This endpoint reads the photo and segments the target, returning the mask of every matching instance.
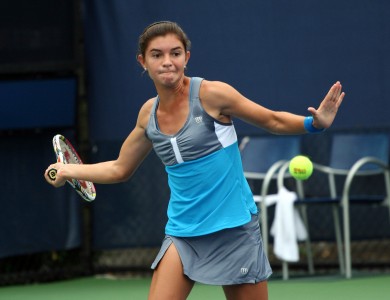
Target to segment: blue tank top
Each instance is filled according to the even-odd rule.
[[[195,77],[190,81],[189,110],[188,117],[183,127],[174,135],[166,135],[159,130],[156,114],[159,98],[155,100],[146,131],[146,136],[153,144],[154,150],[164,164],[168,177],[168,182],[171,192],[170,200],[168,206],[168,220],[165,231],[169,235],[185,237],[204,235],[224,229],[236,227],[248,223],[251,218],[251,214],[257,213],[257,207],[254,202],[252,193],[244,176],[238,147],[237,138],[233,123],[222,123],[208,115],[204,110],[199,99],[199,89],[203,79]]]

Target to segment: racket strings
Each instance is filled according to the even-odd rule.
[[[72,147],[64,143],[63,144],[65,150],[66,148],[65,152],[67,155],[66,160],[67,158],[68,163],[78,164],[82,164],[82,162],[80,158]],[[90,194],[94,194],[95,190],[93,184],[90,182],[82,180],[75,180],[77,183],[77,187],[81,190],[85,190]]]
[[[62,144],[61,142],[59,143],[63,146],[59,148],[61,148],[63,152],[65,157],[66,163],[81,164],[82,164],[80,157],[78,157],[78,156],[73,148],[62,141]]]

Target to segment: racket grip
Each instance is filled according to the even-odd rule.
[[[50,170],[49,168],[48,175],[49,179],[53,181],[57,179],[56,178],[57,170],[53,168],[51,168]]]

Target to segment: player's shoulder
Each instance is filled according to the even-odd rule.
[[[146,110],[150,112],[152,108],[155,101],[156,101],[156,97],[154,97],[149,99],[142,105],[141,110]]]
[[[156,98],[154,97],[155,98],[151,98],[144,103],[141,108],[139,112],[138,120],[140,125],[145,128],[149,120],[150,115],[152,111],[153,105],[155,101]]]
[[[213,91],[213,90],[217,90],[223,88],[229,87],[230,85],[222,81],[209,80],[203,79],[202,82],[201,87],[205,89]]]
[[[200,98],[204,99],[205,100],[218,98],[228,94],[235,89],[230,85],[222,81],[217,81],[203,80],[201,85],[200,92]]]

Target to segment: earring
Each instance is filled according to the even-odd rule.
[[[144,67],[144,71],[147,71],[147,69],[148,68]]]

